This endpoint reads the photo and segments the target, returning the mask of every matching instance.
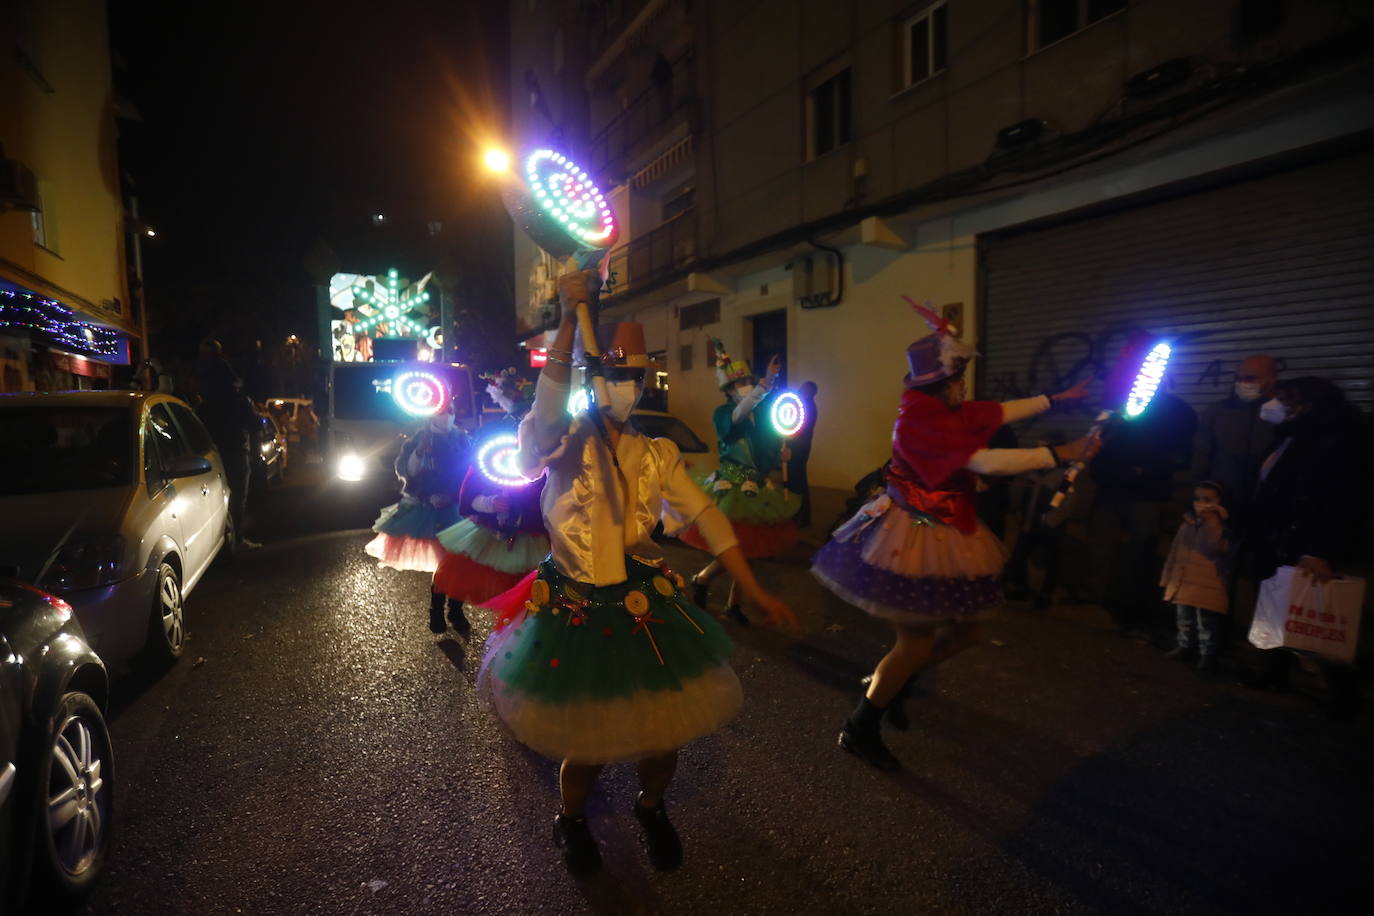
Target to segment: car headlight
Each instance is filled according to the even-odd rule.
[[[75,591],[107,585],[121,580],[124,576],[126,559],[124,538],[115,535],[68,542],[63,546],[38,584],[43,589],[57,593]]]
[[[366,467],[364,460],[355,453],[345,453],[339,458],[337,466],[337,476],[344,481],[356,482],[362,480],[365,475]]]

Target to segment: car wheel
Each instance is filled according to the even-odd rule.
[[[169,667],[182,655],[185,640],[183,598],[179,574],[172,565],[164,561],[159,567],[153,606],[149,622],[149,629],[146,652],[150,666]]]
[[[100,875],[110,850],[113,804],[113,758],[109,733],[98,705],[84,693],[74,692],[64,695],[53,719],[55,727],[45,742],[37,769],[42,807],[37,819],[34,870],[35,885],[71,901],[86,894]]]

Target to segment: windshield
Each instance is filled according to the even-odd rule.
[[[134,479],[135,457],[130,408],[118,407],[7,405],[0,408],[0,442],[6,443],[0,451],[0,495],[21,495],[131,485]]]
[[[334,397],[333,406],[335,418],[347,420],[382,420],[408,424],[416,421],[400,408],[392,396],[390,386],[394,377],[403,370],[419,366],[426,371],[438,373],[447,381],[454,396],[455,419],[459,424],[472,418],[472,395],[467,370],[435,364],[355,363],[334,366]]]
[[[674,442],[681,452],[708,452],[709,448],[685,423],[672,416],[638,413],[633,413],[632,418],[633,425],[648,437],[655,438],[666,438]]]

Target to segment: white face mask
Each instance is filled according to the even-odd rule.
[[[1234,391],[1237,398],[1245,402],[1253,402],[1257,400],[1261,397],[1261,385],[1257,382],[1243,382],[1237,381],[1234,385]]]
[[[632,380],[607,381],[606,386],[608,398],[608,403],[601,408],[616,422],[623,423],[627,421],[640,395],[639,383]]]
[[[1259,415],[1263,421],[1274,424],[1279,424],[1285,422],[1288,418],[1288,412],[1286,407],[1276,397],[1264,403],[1260,408]]]
[[[755,386],[751,385],[744,385],[735,387],[734,392],[737,401],[740,401],[746,398],[755,391]]]
[[[446,433],[453,429],[454,421],[452,413],[445,412],[434,416],[429,419],[429,426],[436,432]]]

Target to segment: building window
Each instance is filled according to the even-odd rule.
[[[948,65],[947,36],[947,4],[942,0],[903,22],[902,33],[903,76],[902,88],[910,87],[946,69]]]
[[[689,181],[670,192],[664,199],[662,206],[662,214],[661,221],[665,223],[678,216],[692,209],[694,205],[694,188],[693,183]]]
[[[38,183],[37,208],[31,212],[31,224],[34,244],[56,254],[57,250],[57,236],[56,217],[50,202],[52,198],[49,183],[40,179]]]
[[[1028,50],[1033,53],[1126,8],[1126,0],[1026,0],[1029,44]]]
[[[808,97],[808,118],[810,125],[810,158],[816,158],[832,151],[850,142],[852,129],[850,70],[845,68],[811,90]]]

